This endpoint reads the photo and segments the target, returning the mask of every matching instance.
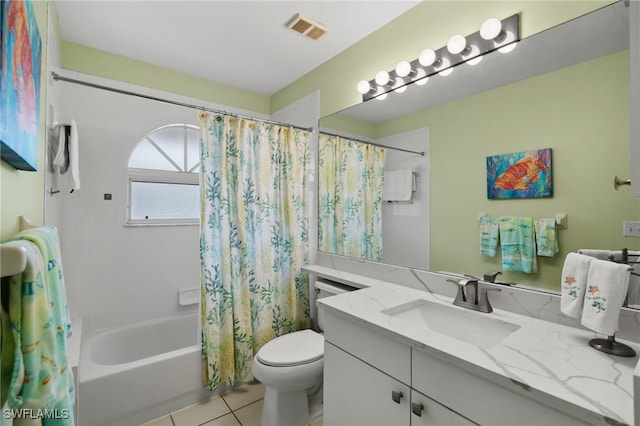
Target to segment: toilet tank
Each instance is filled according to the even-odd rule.
[[[357,288],[328,280],[321,279],[317,279],[314,284],[314,290],[316,294],[316,301],[322,298],[340,294],[351,291],[357,290]],[[317,322],[319,330],[323,330],[324,318],[324,313],[322,310],[316,309],[317,315]]]

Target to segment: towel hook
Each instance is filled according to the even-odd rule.
[[[631,185],[631,180],[623,180],[615,176],[614,181],[614,186],[615,190],[619,190],[617,189],[621,186],[627,185]]]

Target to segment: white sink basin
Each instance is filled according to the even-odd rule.
[[[498,343],[519,329],[519,325],[498,319],[489,314],[476,312],[454,306],[449,306],[420,299],[381,311],[386,315],[403,320],[414,325],[429,329],[434,332],[483,348],[488,348]]]

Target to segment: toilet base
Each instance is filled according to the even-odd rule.
[[[267,386],[265,390],[265,394],[261,420],[261,426],[302,426],[308,424],[309,418],[309,407],[307,393],[303,391],[283,392],[279,392],[272,388]]]

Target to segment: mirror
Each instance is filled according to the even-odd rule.
[[[432,76],[425,85],[411,84],[404,93],[390,93],[384,101],[373,99],[319,120],[320,130],[358,140],[428,152],[425,156],[388,149],[384,172],[408,167],[416,172],[416,183],[413,203],[383,203],[383,262],[401,266],[482,276],[485,271],[502,269],[500,254],[490,257],[479,254],[479,215],[553,218],[557,212],[567,214],[567,228],[556,230],[560,251],[553,257],[538,257],[538,273],[505,272],[502,280],[555,291],[559,290],[561,268],[566,254],[582,248],[639,249],[639,241],[621,236],[622,221],[639,219],[640,203],[626,191],[613,189],[614,175],[627,176],[629,172],[629,54],[628,16],[625,4],[620,1],[522,40],[512,52],[505,54],[496,51],[486,55],[478,65],[461,64],[448,76]],[[488,200],[486,186],[486,158],[491,155],[552,148],[553,176],[553,196],[549,198]]]

